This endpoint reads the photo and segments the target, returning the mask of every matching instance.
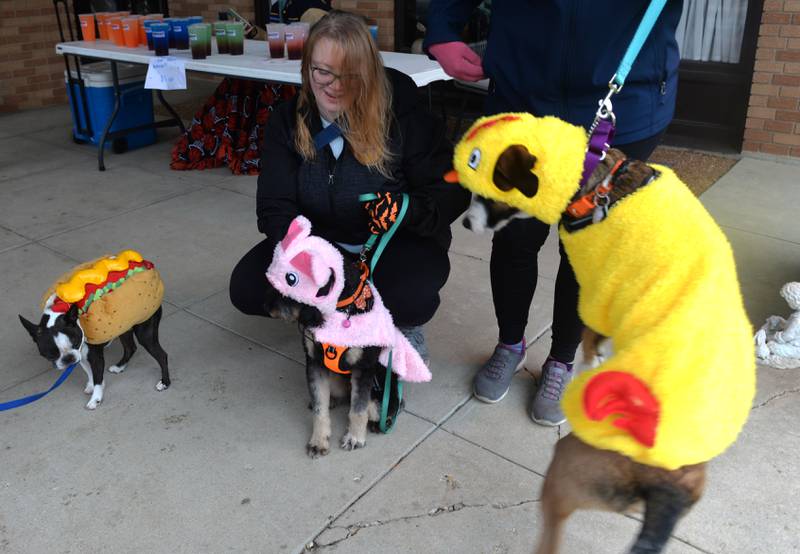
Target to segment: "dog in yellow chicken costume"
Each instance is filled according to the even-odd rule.
[[[723,452],[736,438],[747,417],[755,391],[755,366],[751,327],[743,307],[732,251],[723,233],[691,191],[668,168],[625,159],[623,154],[612,149],[581,188],[587,137],[584,130],[552,117],[539,118],[520,113],[481,118],[469,129],[455,149],[454,170],[446,178],[460,183],[482,199],[483,205],[502,206],[508,217],[520,217],[516,210],[550,224],[560,222],[559,234],[580,286],[579,315],[589,329],[612,340],[615,353],[598,366],[577,376],[567,389],[561,405],[574,433],[559,443],[544,486],[543,503],[547,528],[540,552],[555,552],[559,524],[573,509],[600,504],[619,511],[638,497],[648,503],[641,540],[665,543],[670,531],[656,541],[656,530],[674,526],[682,511],[698,499],[703,485],[704,463]],[[652,502],[673,505],[673,517],[648,522]],[[596,498],[604,484],[609,498]],[[621,502],[626,485],[634,492]]]

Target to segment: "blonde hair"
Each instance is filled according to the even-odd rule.
[[[315,100],[311,85],[312,54],[317,43],[324,38],[340,47],[342,54],[341,75],[353,75],[343,86],[347,87],[350,103],[337,121],[357,160],[362,164],[389,178],[390,155],[388,141],[390,122],[391,90],[378,49],[362,17],[334,9],[312,26],[303,54],[301,66],[302,84],[299,94],[296,124],[295,146],[305,160],[315,159],[316,151],[307,120],[316,111]]]

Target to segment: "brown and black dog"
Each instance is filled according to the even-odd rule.
[[[632,554],[658,553],[663,550],[678,521],[702,496],[706,478],[706,463],[686,465],[674,470],[640,463],[620,453],[591,446],[571,433],[558,441],[542,488],[541,505],[544,522],[537,554],[554,554],[558,552],[564,523],[575,510],[588,509],[622,512],[644,508],[644,521],[640,532],[630,550]],[[539,185],[535,174],[528,170],[537,162],[522,145],[512,145],[499,157],[493,170],[493,181],[500,190],[518,189],[527,197],[535,196]],[[473,194],[473,201],[463,222],[466,227],[477,232],[499,230],[513,219],[531,217],[515,207]],[[640,161],[626,161],[624,174],[616,178],[609,196],[610,204],[630,195],[649,182],[658,174],[652,167]],[[622,152],[611,149],[580,192],[585,194],[595,189],[626,158]],[[584,331],[583,344],[584,363],[590,365],[598,359],[598,348],[606,338],[588,328]]]

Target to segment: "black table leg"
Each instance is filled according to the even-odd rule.
[[[111,127],[120,107],[120,102],[121,94],[119,84],[117,65],[115,61],[110,61],[112,74],[114,94],[114,109],[106,124],[102,135],[98,145],[98,167],[100,171],[105,171],[104,160],[104,147]]]
[[[165,109],[169,112],[180,128],[182,133],[185,134],[186,130],[184,125],[180,117],[174,110],[167,102],[163,95],[163,93],[160,89],[156,89],[156,93],[159,101]]]

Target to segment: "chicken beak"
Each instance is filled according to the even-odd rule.
[[[448,171],[443,177],[446,182],[451,183],[460,183],[458,173],[455,169],[452,170]]]

